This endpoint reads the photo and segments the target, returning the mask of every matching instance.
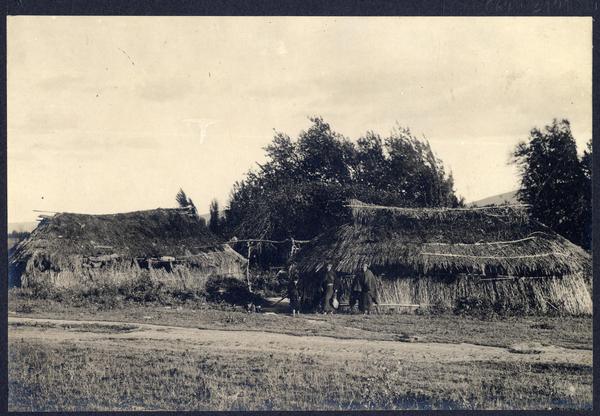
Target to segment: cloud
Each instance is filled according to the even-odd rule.
[[[143,85],[140,85],[135,88],[136,94],[143,99],[156,102],[164,102],[171,101],[183,98],[190,94],[193,89],[192,82],[188,81],[173,79],[160,79],[145,82]]]
[[[22,121],[11,125],[9,130],[17,131],[21,133],[50,134],[62,131],[74,129],[79,126],[79,122],[73,114],[67,114],[55,112],[51,113],[43,112],[37,112],[35,113],[28,113]]]
[[[40,137],[32,137],[25,140],[15,141],[11,142],[11,148],[14,148],[10,155],[11,160],[15,158],[18,159],[28,153],[33,151],[37,153],[52,152],[58,153],[62,155],[75,153],[80,154],[92,153],[96,155],[103,152],[122,152],[128,150],[140,151],[149,150],[157,150],[160,146],[160,142],[149,134],[147,135],[138,135],[128,132],[116,132],[96,130],[80,130],[69,132],[66,138],[64,134],[58,135],[48,135]]]

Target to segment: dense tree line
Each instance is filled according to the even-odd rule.
[[[336,132],[321,117],[314,117],[310,127],[295,139],[277,131],[271,143],[264,148],[267,161],[257,169],[249,171],[244,179],[235,183],[223,216],[216,200],[211,201],[209,225],[210,230],[225,237],[283,240],[291,237],[302,240],[311,239],[326,229],[350,220],[349,210],[344,206],[350,197],[377,204],[416,207],[463,206],[465,201],[454,192],[452,175],[446,173],[442,161],[435,156],[427,140],[415,137],[409,129],[398,126],[385,138],[371,131],[354,142]],[[555,121],[544,129],[532,128],[527,140],[519,143],[512,154],[511,162],[518,166],[521,178],[518,200],[529,205],[530,215],[584,248],[591,249],[592,227],[591,181],[592,177],[592,139],[579,158],[568,120]],[[263,264],[282,261],[286,256],[288,247],[262,246],[258,253]],[[180,206],[194,205],[181,189],[177,199]]]
[[[418,139],[406,128],[397,127],[385,138],[371,131],[354,142],[336,132],[320,117],[311,118],[312,125],[295,140],[283,133],[275,133],[273,140],[265,149],[267,161],[256,170],[249,171],[245,178],[234,185],[224,219],[220,227],[224,235],[242,238],[263,238],[280,240],[292,237],[296,239],[310,239],[326,229],[349,220],[349,211],[344,205],[350,197],[369,203],[423,207],[445,206],[456,207],[463,203],[454,192],[452,175],[446,173],[441,160],[436,157],[426,139]]]
[[[512,162],[519,167],[521,182],[517,196],[520,201],[530,205],[530,215],[540,221],[575,243],[587,248],[591,248],[592,218],[591,184],[592,176],[592,143],[590,138],[581,158],[577,153],[576,143],[573,137],[569,120],[555,120],[543,129],[533,128],[527,140],[519,143],[513,154]]]
[[[9,233],[8,234],[8,238],[18,239],[19,240],[23,240],[29,236],[30,234],[30,232],[24,231],[18,231],[14,230]]]

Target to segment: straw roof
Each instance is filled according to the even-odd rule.
[[[374,267],[398,267],[415,275],[492,272],[517,276],[540,275],[554,276],[591,271],[591,258],[584,250],[558,235],[542,224],[530,219],[523,205],[452,209],[448,208],[411,208],[389,207],[366,204],[353,199],[347,204],[352,212],[353,222],[326,231],[304,247],[298,254],[298,262],[301,270],[307,272],[319,270],[330,260],[338,271],[350,273],[358,271],[364,262]]]
[[[11,264],[24,263],[33,258],[42,259],[59,269],[72,263],[74,257],[80,258],[110,254],[123,259],[159,257],[166,256],[200,260],[218,256],[224,260],[245,262],[244,258],[228,246],[224,246],[221,241],[206,228],[198,218],[185,209],[156,209],[152,210],[105,215],[95,215],[68,213],[60,213],[42,220],[30,236],[16,247],[11,257]]]

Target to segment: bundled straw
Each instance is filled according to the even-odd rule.
[[[136,258],[152,258],[169,257],[193,267],[221,271],[225,274],[243,276],[246,259],[221,241],[206,228],[197,217],[184,210],[178,209],[158,209],[111,215],[94,215],[63,213],[44,219],[26,240],[22,241],[15,249],[10,258],[11,277],[17,280],[20,274],[33,275],[34,271],[54,273],[69,271],[75,271],[91,259],[111,264],[120,263],[131,264]]]
[[[366,263],[380,275],[385,274],[392,286],[408,284],[408,279],[418,279],[410,284],[421,288],[424,281],[438,282],[449,287],[444,279],[462,274],[492,278],[497,275],[520,277],[542,277],[534,283],[526,283],[530,289],[522,289],[521,294],[534,287],[557,287],[548,296],[554,299],[559,292],[568,297],[563,303],[575,302],[578,306],[568,307],[572,311],[588,310],[591,300],[591,292],[580,290],[582,286],[574,281],[591,281],[591,259],[588,253],[540,223],[529,219],[524,206],[507,206],[453,209],[447,208],[424,209],[375,206],[352,200],[348,205],[352,211],[353,222],[326,231],[301,249],[297,257],[300,270],[312,278],[318,284],[318,275],[327,262],[332,262],[338,272],[354,274]],[[488,283],[490,287],[508,287],[522,284],[522,280],[516,281],[508,280],[503,283]],[[409,291],[402,294],[413,303],[420,297]],[[445,294],[448,299],[456,299],[456,295]],[[573,300],[574,296],[584,296],[584,299]],[[557,283],[553,277],[563,277]]]

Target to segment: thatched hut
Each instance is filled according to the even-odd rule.
[[[368,263],[378,277],[378,292],[381,304],[433,306],[453,308],[459,303],[496,305],[509,310],[543,312],[553,310],[574,314],[592,314],[591,283],[591,256],[585,251],[538,222],[529,219],[525,206],[503,206],[476,208],[408,208],[377,206],[352,200],[348,205],[352,212],[352,222],[326,231],[304,247],[298,254],[297,260],[300,269],[305,275],[306,298],[310,298],[318,284],[322,268],[329,260],[342,277],[342,286],[347,285],[352,275],[359,271],[363,263]]]
[[[208,230],[200,219],[185,209],[157,209],[107,215],[93,215],[69,213],[60,213],[53,216],[45,216],[28,238],[18,244],[11,253],[9,262],[10,285],[26,287],[36,280],[45,279],[55,285],[64,287],[80,284],[82,279],[90,279],[120,270],[120,275],[126,275],[127,271],[159,268],[168,272],[182,268],[192,271],[193,276],[217,275],[242,278],[246,263],[246,259],[220,240]]]

